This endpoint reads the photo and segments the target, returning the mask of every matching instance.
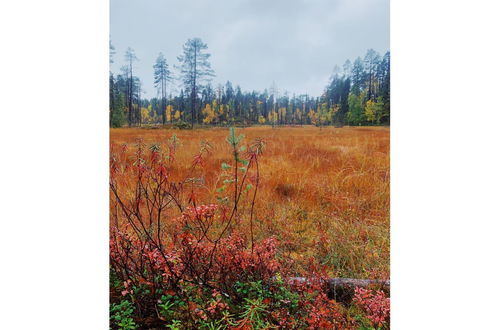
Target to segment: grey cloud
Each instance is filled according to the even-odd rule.
[[[185,0],[111,0],[111,38],[117,52],[112,67],[113,72],[118,72],[123,63],[123,53],[128,46],[134,48],[140,60],[137,64],[136,72],[143,82],[147,98],[157,95],[153,87],[152,66],[159,52],[164,53],[170,65],[177,64],[176,56],[180,54],[182,45],[190,37],[200,37],[208,44],[212,66],[216,73],[213,84],[223,83],[228,80],[241,86],[243,90],[262,90],[269,87],[274,80],[279,88],[296,94],[305,93],[318,96],[325,86],[335,64],[342,65],[346,59],[354,60],[358,56],[363,56],[369,47],[383,53],[389,49],[389,0],[233,0],[229,1]]]

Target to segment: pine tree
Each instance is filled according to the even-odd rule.
[[[364,78],[365,76],[364,65],[360,57],[358,57],[354,62],[352,69],[352,92],[357,95],[360,93],[364,86]]]
[[[196,101],[202,83],[211,80],[209,79],[215,75],[208,60],[210,56],[210,54],[202,52],[209,47],[199,38],[188,39],[188,40],[183,47],[183,54],[177,57],[177,58],[180,63],[180,72],[186,91],[190,94],[191,112],[191,128],[194,128],[194,123],[197,117]]]
[[[154,84],[158,91],[161,95],[161,104],[162,124],[165,125],[166,121],[165,113],[166,101],[166,86],[167,82],[171,81],[172,77],[166,60],[163,54],[160,52],[158,57],[153,67],[154,71]]]
[[[369,49],[366,54],[364,59],[365,67],[366,80],[367,90],[367,99],[372,100],[376,98],[376,92],[375,87],[376,83],[375,78],[376,80],[376,73],[377,67],[380,61],[380,55],[372,49]]]
[[[127,93],[128,97],[128,124],[129,128],[132,125],[133,121],[133,95],[134,91],[133,68],[133,62],[138,60],[133,49],[129,47],[128,48],[125,54],[125,60],[127,61],[128,65],[128,69],[127,74],[129,74],[128,81],[128,89]]]

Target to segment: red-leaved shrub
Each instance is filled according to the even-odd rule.
[[[385,293],[380,290],[375,291],[367,289],[361,288],[355,288],[354,302],[366,313],[366,317],[370,320],[375,327],[385,326],[389,324],[390,312],[390,298],[386,297]]]

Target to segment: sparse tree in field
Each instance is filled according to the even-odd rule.
[[[300,109],[298,108],[296,108],[296,109],[293,116],[294,116],[293,120],[295,124],[301,124],[301,120],[302,114]]]
[[[235,99],[234,106],[235,104],[234,111],[234,117],[237,118],[241,116],[242,112],[242,105],[243,97],[240,86],[237,86],[236,89]]]
[[[201,95],[201,108],[204,109],[203,106],[210,105],[210,107],[212,107],[211,105],[213,100],[215,99],[215,93],[213,89],[212,88],[211,84],[207,84],[203,89]],[[202,118],[201,119],[204,123],[204,118]],[[202,109],[201,112],[202,114]]]
[[[113,116],[113,112],[114,112],[116,107],[115,102],[115,98],[116,100],[115,94],[114,77],[112,73],[110,71],[109,80],[109,90],[110,94],[109,95],[109,124],[111,128],[113,125],[112,120]]]
[[[287,114],[286,109],[286,107],[280,107],[278,110],[278,115],[279,121],[281,125],[285,122],[286,114]]]
[[[200,87],[203,82],[209,81],[210,78],[214,76],[214,72],[211,68],[209,61],[210,54],[202,52],[209,47],[199,38],[195,38],[187,40],[183,47],[183,54],[177,57],[180,63],[180,72],[184,86],[190,94],[191,116],[191,127],[194,128],[194,123],[197,119],[196,102]]]
[[[269,113],[268,116],[268,121],[271,122],[273,129],[275,125],[275,124],[278,120],[278,113],[272,109]]]
[[[383,100],[381,96],[376,102],[372,100],[368,100],[366,103],[365,110],[365,116],[368,121],[372,124],[377,123],[375,124],[380,124],[383,119],[386,115],[384,112],[383,101]]]
[[[330,80],[332,80],[339,77],[341,75],[342,71],[340,67],[336,64],[333,68],[333,70],[332,74],[330,78]]]
[[[228,106],[224,105],[225,104],[220,104],[219,106],[218,115],[220,119],[220,121],[223,121],[228,122]]]
[[[116,84],[119,90],[124,94],[125,100],[125,108],[126,108],[129,126],[133,124],[138,123],[140,118],[138,105],[140,104],[141,83],[140,79],[136,76],[131,76],[129,66],[125,66],[121,67],[121,73],[118,77]]]
[[[365,58],[364,58],[366,74],[367,76],[366,80],[367,90],[368,88],[367,95],[367,100],[371,100],[376,98],[376,70],[378,65],[380,61],[380,55],[372,49],[369,49],[366,54]]]
[[[365,113],[363,104],[366,96],[366,90],[357,95],[351,92],[348,98],[349,107],[349,111],[347,117],[349,123],[355,125],[359,125],[365,122]]]
[[[332,116],[329,120],[332,123],[336,123],[342,125],[344,122],[346,114],[348,111],[348,96],[350,92],[350,79],[344,75],[340,76],[338,73],[337,75],[333,75],[333,78],[329,85],[326,89],[325,94],[323,100],[328,102],[329,107],[337,107]]]
[[[165,113],[166,111],[166,120],[170,122],[171,124],[172,122],[174,111],[173,107],[172,105],[168,105],[166,108]]]
[[[327,115],[327,120],[332,124],[335,117],[339,112],[341,107],[340,106],[339,104],[330,104]]]
[[[214,119],[218,122],[216,123],[220,123],[224,120],[225,112],[224,114],[225,108],[225,106],[224,105],[219,103],[221,99],[222,98],[215,98],[212,102],[211,109],[213,110],[215,118]]]
[[[109,74],[109,92],[110,90],[109,99],[109,123],[112,128],[114,125],[119,123],[116,121],[113,122],[113,117],[117,118],[116,117],[115,114],[118,110],[117,107],[117,102],[116,98],[120,95],[116,93],[117,91],[115,84],[115,79],[113,74],[110,69]],[[110,40],[109,43],[109,62],[110,66],[114,62],[113,57],[115,53],[115,49]]]
[[[203,123],[209,124],[214,122],[216,119],[216,114],[214,110],[212,108],[210,104],[206,104],[204,109],[202,111],[205,117],[203,120]]]
[[[315,109],[310,109],[309,113],[308,114],[311,124],[312,124],[317,126],[319,122],[317,113],[313,110]]]
[[[276,122],[278,118],[278,113],[277,115],[278,107],[278,98],[279,90],[276,83],[274,82],[273,82],[270,88],[270,93],[273,107],[272,108],[272,112],[271,119],[273,129],[274,127]]]
[[[133,74],[133,63],[138,60],[137,56],[136,56],[134,51],[132,48],[128,47],[125,54],[125,59],[128,64],[128,69],[127,73],[129,74],[128,83],[128,127],[132,126],[133,118],[133,95],[134,91]]]
[[[328,104],[327,102],[323,102],[318,105],[318,113],[319,125],[321,129],[328,121],[329,117],[329,109]]]
[[[148,123],[150,123],[152,118],[151,118],[149,109],[144,107],[140,107],[140,114],[141,122]]]
[[[166,103],[166,97],[167,93],[166,88],[167,82],[171,81],[172,77],[166,60],[163,54],[160,52],[153,67],[154,71],[154,84],[161,96],[161,104],[162,124],[165,125],[166,121],[165,111]]]
[[[351,77],[352,71],[352,64],[350,60],[348,59],[347,59],[344,64],[343,67],[343,72],[346,77]]]
[[[366,103],[365,110],[365,114],[366,120],[372,123],[376,120],[376,110],[377,110],[375,106],[376,103],[372,100],[368,100]]]
[[[354,62],[352,69],[351,78],[352,76],[352,92],[357,95],[360,93],[364,86],[364,78],[365,76],[364,65],[360,57],[358,57]]]
[[[301,96],[302,106],[302,111],[300,120],[300,124],[303,125],[303,117],[306,116],[307,112],[308,109],[309,111],[308,102],[309,99],[307,94]]]
[[[124,111],[126,99],[125,100],[125,95],[120,89],[120,79],[114,79],[114,77],[111,73],[110,78],[110,127],[120,127],[124,124],[125,120]]]
[[[224,110],[226,113],[226,119],[227,123],[234,123],[235,115],[234,111],[235,109],[235,92],[231,82],[227,80],[225,87],[225,94],[223,98],[222,103],[225,105]]]
[[[381,69],[380,95],[380,99],[382,99],[383,105],[383,115],[380,120],[384,122],[390,123],[390,52],[386,52],[380,65]]]

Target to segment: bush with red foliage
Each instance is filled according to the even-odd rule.
[[[390,312],[390,300],[383,291],[379,290],[375,291],[367,289],[361,288],[355,288],[355,292],[354,301],[366,314],[366,316],[376,328],[387,327],[389,326]]]

